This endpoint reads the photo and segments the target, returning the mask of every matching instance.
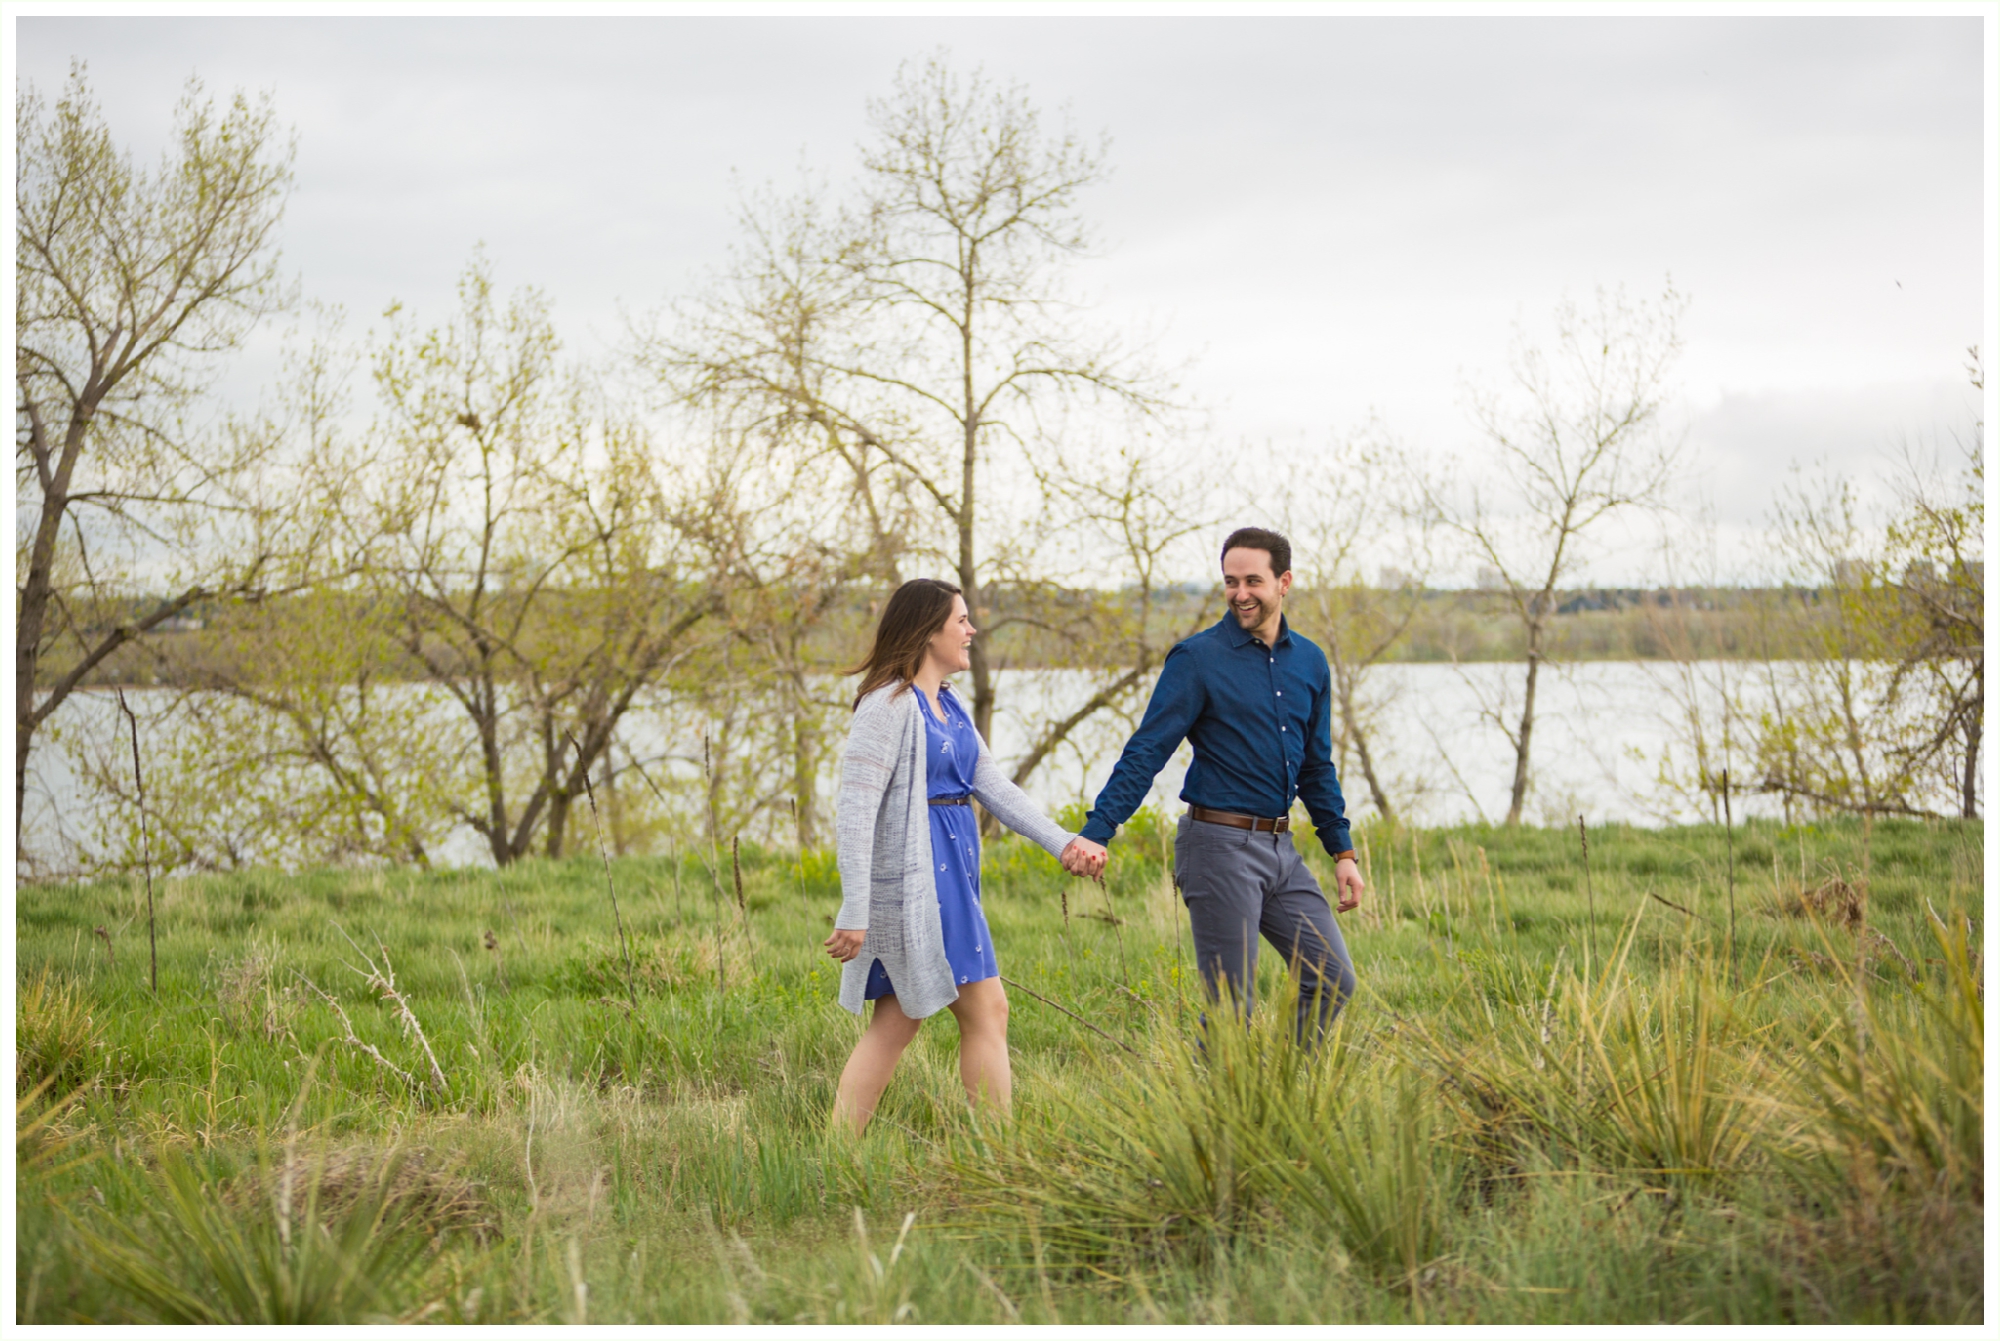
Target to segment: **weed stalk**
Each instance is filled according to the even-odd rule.
[[[119,709],[128,722],[142,840],[142,862],[147,898],[151,990],[157,997],[157,942],[153,882],[150,865],[150,843],[139,749],[136,716],[129,707],[121,687],[116,690]]]
[[[587,766],[583,772],[583,780],[592,816],[615,924],[619,937],[624,963],[628,1000],[635,1013],[637,1008],[631,955],[617,899],[600,816]],[[572,733],[569,740],[581,760],[581,750]]]
[[[1578,820],[1584,879],[1586,889],[1589,947],[1591,963],[1595,964],[1595,918],[1594,895],[1591,882],[1588,855],[1588,839],[1584,816],[1580,814]]]
[[[1137,1051],[1074,1011],[1024,985],[1002,975],[1001,980],[1004,984],[1023,992],[1034,999],[1068,1016],[1096,1034],[1135,1057],[1141,1056]]]
[[[718,983],[718,996],[726,996],[726,969],[724,953],[723,896],[720,884],[718,836],[710,740],[708,733],[703,734],[703,765],[704,785],[709,815],[709,832],[711,849],[710,872],[716,907],[715,927]]]
[[[1728,959],[1730,982],[1736,983],[1736,908],[1734,866],[1733,821],[1729,771],[1725,768],[1721,774],[1721,790],[1725,822],[1726,861],[1729,923],[1728,938]]]
[[[735,895],[740,917],[747,921],[747,909],[740,860],[740,835],[732,835],[732,875]]]
[[[1120,951],[1121,981],[1129,993],[1130,983],[1122,921],[1116,915],[1107,879],[1102,874],[1095,879],[1104,895],[1108,914],[1112,922]]]

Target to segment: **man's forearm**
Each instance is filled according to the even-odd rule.
[[[1133,759],[1136,739],[1120,760],[1087,816],[1079,835],[1101,845],[1108,845],[1118,829],[1136,810],[1159,771],[1158,765],[1147,771],[1143,761]]]
[[[1128,741],[1104,787],[1100,791],[1080,835],[1102,845],[1109,843],[1121,825],[1135,813],[1162,768],[1193,724],[1199,707],[1199,690],[1190,665],[1178,648],[1169,653],[1140,725]]]
[[[1316,830],[1327,851],[1336,858],[1352,852],[1351,827],[1344,810],[1344,798],[1330,767],[1325,774],[1302,778],[1298,794],[1313,821]]]

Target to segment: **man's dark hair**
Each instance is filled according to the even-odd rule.
[[[1243,527],[1234,531],[1225,539],[1222,549],[1223,558],[1233,548],[1243,547],[1261,550],[1268,554],[1273,576],[1280,576],[1291,569],[1291,546],[1287,538],[1278,532],[1258,527]]]

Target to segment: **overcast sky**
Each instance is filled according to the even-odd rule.
[[[1966,430],[1976,410],[1961,368],[1986,323],[1982,19],[1967,17],[1329,17],[644,17],[597,18],[23,17],[11,48],[18,78],[52,95],[80,57],[118,138],[152,154],[190,72],[216,92],[268,88],[300,143],[283,247],[307,294],[372,320],[392,297],[441,316],[475,244],[485,242],[502,284],[544,287],[574,348],[587,353],[617,339],[620,310],[659,307],[725,258],[737,185],[791,185],[802,162],[839,179],[852,171],[868,98],[886,93],[899,62],[943,48],[1111,138],[1112,178],[1084,202],[1103,243],[1080,277],[1108,323],[1160,327],[1164,354],[1195,359],[1193,386],[1225,438],[1279,441],[1292,468],[1311,468],[1310,447],[1375,415],[1401,438],[1435,452],[1476,449],[1460,387],[1498,384],[1515,324],[1538,336],[1557,297],[1611,284],[1654,295],[1668,276],[1691,299],[1677,384],[1698,484],[1733,535],[1758,521],[1793,461],[1864,471],[1895,441]],[[1629,563],[1607,559],[1599,580],[1628,577]]]

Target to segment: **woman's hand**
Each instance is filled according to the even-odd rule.
[[[1059,859],[1064,869],[1074,876],[1095,879],[1101,877],[1108,861],[1108,853],[1105,847],[1079,836],[1065,848]]]
[[[855,958],[859,953],[866,935],[866,930],[848,930],[836,929],[823,943],[830,956],[840,962],[845,963]]]

